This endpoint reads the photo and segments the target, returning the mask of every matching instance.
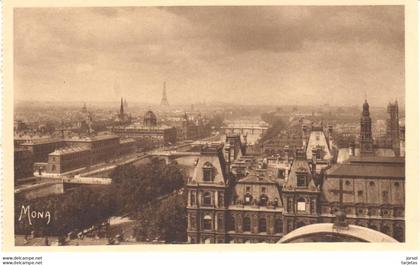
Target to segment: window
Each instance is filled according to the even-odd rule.
[[[264,194],[263,193],[260,197],[260,205],[265,206],[267,205],[268,201],[268,197]]]
[[[206,206],[211,206],[212,201],[210,192],[205,192],[203,195],[203,205]]]
[[[351,184],[350,181],[346,180],[348,181],[345,181],[345,185],[349,186]]]
[[[206,162],[203,167],[203,180],[206,182],[212,182],[213,180],[213,167],[211,163],[207,162]]]
[[[217,223],[218,228],[220,231],[223,227],[223,220],[222,216],[218,216]]]
[[[227,230],[230,231],[234,231],[235,229],[235,220],[233,216],[232,215],[228,215],[227,218]]]
[[[314,200],[310,200],[310,211],[311,213],[315,213],[315,204]]]
[[[218,195],[218,203],[219,205],[217,206],[221,207],[224,206],[225,202],[224,198],[224,194],[223,192],[219,192]]]
[[[381,232],[385,234],[388,234],[388,236],[390,232],[390,228],[386,225],[383,225],[381,228]]]
[[[250,192],[251,191],[251,187],[247,186],[246,188],[246,192]]]
[[[205,215],[203,219],[203,229],[206,230],[211,230],[212,228],[212,219],[210,215]]]
[[[396,239],[400,242],[404,242],[404,229],[400,226],[398,225],[394,227],[394,235],[395,239]]]
[[[360,189],[357,193],[358,196],[362,196],[363,195],[363,191],[361,190]]]
[[[243,231],[246,232],[250,232],[251,230],[251,221],[249,217],[244,217],[243,220]]]
[[[273,205],[277,207],[278,205],[278,198],[275,198],[273,204]]]
[[[318,149],[316,151],[316,159],[321,159],[321,151],[322,150]]]
[[[394,185],[394,187],[399,188],[400,187],[400,183],[399,182],[395,182]]]
[[[247,193],[246,195],[245,193],[244,200],[244,204],[246,205],[250,205],[252,202],[253,198],[251,194]]]
[[[300,174],[298,175],[297,176],[297,186],[300,187],[307,187],[307,180],[306,175]]]
[[[287,211],[290,212],[292,211],[292,200],[290,197],[287,201]]]
[[[265,193],[266,191],[266,187],[262,187],[261,190],[262,193]]]
[[[275,222],[275,233],[282,233],[283,231],[283,223],[281,219],[276,219]]]
[[[375,183],[372,181],[370,181],[369,184],[372,188],[373,187],[375,186]]]
[[[388,198],[389,200],[388,191],[383,191],[382,194],[383,201],[384,203],[388,203],[389,202]]]
[[[304,198],[299,198],[297,201],[297,211],[302,212],[306,211],[306,202]]]
[[[267,226],[266,219],[264,218],[260,218],[259,221],[258,229],[259,233],[266,232],[267,232]]]
[[[190,204],[194,206],[196,202],[195,192],[191,192],[190,197],[190,201],[192,203]]]

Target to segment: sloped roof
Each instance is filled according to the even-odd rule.
[[[259,177],[255,174],[253,174],[239,180],[238,183],[245,183],[262,184],[276,184],[276,182],[264,176],[261,176]]]
[[[341,176],[362,177],[397,178],[405,178],[405,166],[395,166],[372,164],[337,164],[331,168],[326,171],[327,176]]]
[[[213,183],[220,184],[225,184],[227,181],[227,176],[225,170],[225,162],[223,156],[220,152],[214,153],[203,153],[199,156],[197,164],[194,169],[194,173],[192,178],[192,182],[200,183],[204,183],[203,172],[203,166],[211,164],[213,168],[214,178]]]
[[[292,164],[291,169],[291,170],[288,177],[286,178],[285,183],[284,185],[285,189],[291,189],[298,188],[297,185],[297,172],[305,172],[309,178],[309,182],[307,188],[304,189],[313,190],[317,190],[317,189],[313,180],[311,170],[307,161],[303,159],[295,159]]]

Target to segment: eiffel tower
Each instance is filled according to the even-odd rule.
[[[169,106],[169,101],[168,103],[166,92],[166,82],[164,82],[163,87],[163,93],[161,101],[161,106]]]

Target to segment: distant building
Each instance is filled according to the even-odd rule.
[[[121,98],[120,107],[119,113],[117,115],[114,120],[117,125],[125,125],[130,124],[132,119],[130,115],[126,113],[126,112],[124,109],[125,106],[127,106],[127,102],[123,100],[122,96]]]
[[[371,120],[369,110],[369,105],[365,99],[365,103],[363,105],[363,109],[362,116],[360,120],[360,149],[361,154],[373,154],[373,140],[372,135]]]
[[[111,135],[105,134],[103,135],[99,135],[87,137],[74,137],[65,139],[67,146],[74,147],[78,147],[85,148],[89,149],[91,153],[91,157],[90,164],[94,164],[107,161],[116,157],[117,154],[120,147],[120,137],[116,135]]]
[[[398,103],[396,100],[395,103],[389,103],[387,109],[388,114],[389,112],[389,117],[387,120],[387,126],[386,135],[390,142],[390,144],[396,155],[396,156],[400,156],[400,131],[399,118]]]
[[[161,106],[169,106],[169,103],[167,98],[166,89],[166,82],[164,82],[163,87],[162,97],[161,102]]]
[[[371,232],[372,237],[376,235],[391,240],[388,235],[401,242],[405,242],[405,158],[376,156],[376,151],[373,146],[369,113],[369,105],[365,101],[361,120],[360,137],[361,151],[359,156],[351,155],[341,164],[334,164],[331,140],[331,129],[326,133],[319,127],[314,126],[311,130],[307,144],[301,150],[297,149],[293,159],[289,157],[275,156],[262,160],[247,155],[244,144],[239,135],[228,137],[223,145],[205,147],[196,161],[194,171],[187,184],[188,202],[187,210],[188,218],[188,242],[193,243],[244,243],[277,242],[286,234],[306,226],[322,223],[333,223],[338,219],[344,218],[354,231],[375,230],[381,233]],[[309,240],[323,241],[329,238],[333,241],[335,237],[324,237],[320,236]]]
[[[404,220],[405,204],[405,163],[404,158],[396,157],[370,157],[363,156],[351,158],[346,164],[336,165],[326,171],[322,187],[323,197],[325,200],[321,202],[321,215],[326,216],[334,214],[340,207],[345,211],[349,223],[370,228],[374,230],[378,230],[403,242],[405,237],[405,224]]]
[[[19,179],[23,178],[32,177],[34,172],[33,165],[34,161],[33,160],[33,155],[31,151],[27,149],[19,147],[18,147],[14,149],[14,178],[15,182]]]
[[[46,170],[47,173],[55,174],[59,174],[88,166],[91,164],[91,150],[86,147],[76,147],[74,148],[69,148],[59,149],[49,154],[48,164]]]
[[[145,146],[154,147],[168,145],[172,145],[176,143],[177,137],[175,128],[164,125],[158,124],[156,115],[151,111],[145,113],[143,124],[133,124],[125,126],[116,126],[111,128],[112,132],[119,136],[123,138],[130,138],[135,139],[138,143],[140,148]]]
[[[45,138],[36,138],[32,139],[27,139],[22,141],[16,140],[20,142],[19,146],[30,151],[32,153],[34,162],[47,162],[49,153],[50,153],[56,150],[65,146],[65,142],[61,139]]]
[[[225,121],[224,123],[225,125],[221,128],[225,134],[237,133],[243,135],[247,135],[248,146],[252,146],[261,138],[264,133],[268,130],[269,126],[266,122],[257,120],[237,120],[235,121]]]

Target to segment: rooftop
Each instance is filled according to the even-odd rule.
[[[370,156],[353,156],[355,157],[350,157],[349,160],[350,163],[362,163],[389,164],[405,164],[405,157],[388,157]]]
[[[87,151],[89,151],[89,148],[81,147],[72,147],[68,148],[58,149],[48,155],[62,155],[66,154],[77,153]]]
[[[405,166],[391,166],[387,165],[367,164],[338,164],[327,170],[326,174],[329,176],[339,176],[362,177],[371,177],[392,178],[405,178]]]
[[[88,142],[99,141],[103,140],[119,138],[119,136],[110,134],[102,134],[104,135],[99,135],[83,137],[73,137],[65,139],[67,141],[79,141]]]

